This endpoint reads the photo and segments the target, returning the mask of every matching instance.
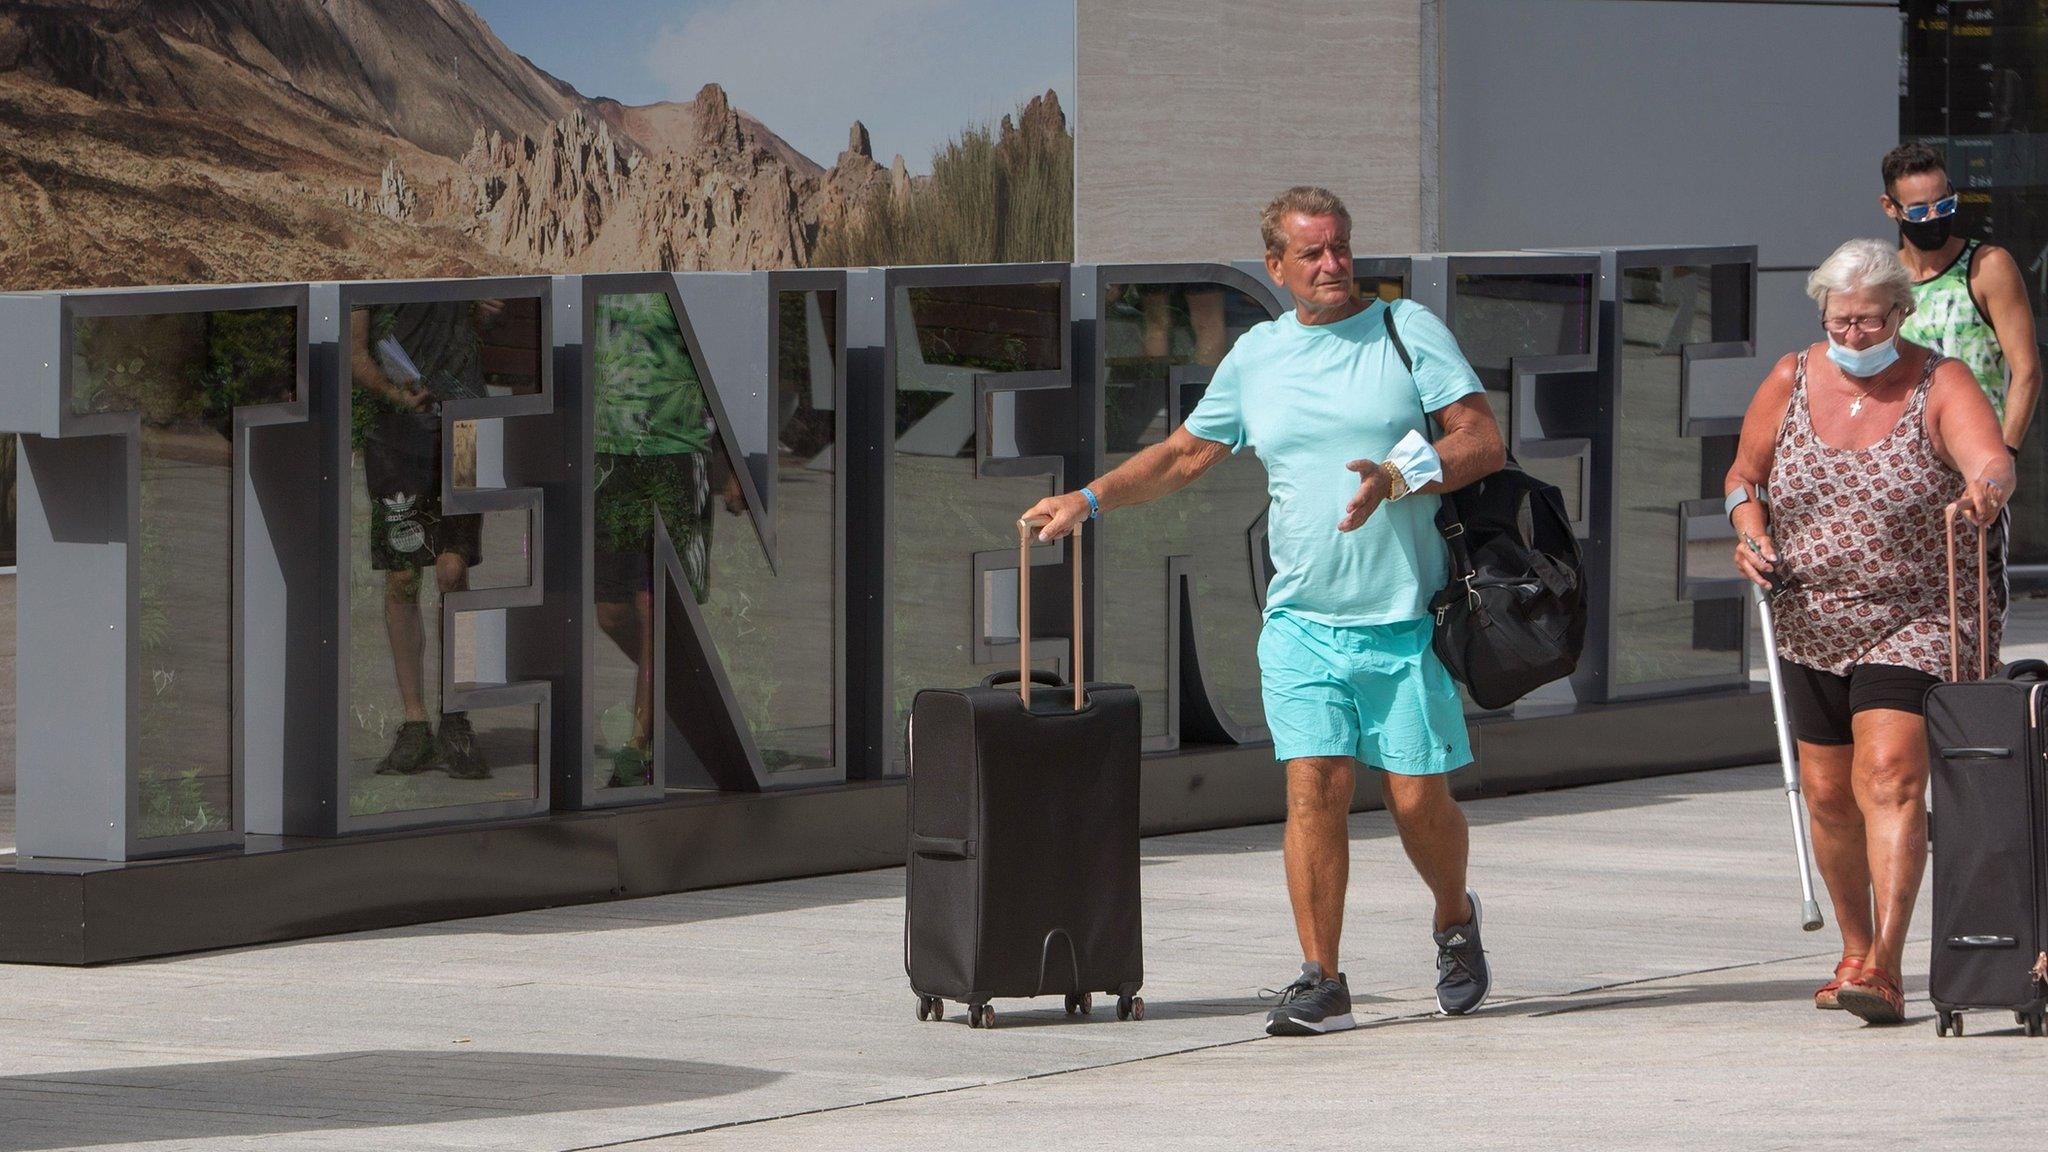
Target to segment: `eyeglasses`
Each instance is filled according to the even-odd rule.
[[[1872,334],[1883,330],[1887,325],[1893,312],[1898,310],[1896,306],[1877,316],[1825,318],[1821,325],[1830,333],[1838,336],[1847,335],[1852,329],[1865,334]]]
[[[1893,203],[1899,207],[1901,216],[1906,222],[1920,223],[1953,215],[1957,211],[1959,196],[1953,191],[1944,197],[1929,204],[1902,205],[1894,198]]]

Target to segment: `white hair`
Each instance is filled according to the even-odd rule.
[[[1824,312],[1830,294],[1877,289],[1889,294],[1892,303],[1911,313],[1914,308],[1912,281],[1893,244],[1879,239],[1853,239],[1841,245],[1808,276],[1805,291]]]

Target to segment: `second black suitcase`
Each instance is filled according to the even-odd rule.
[[[1938,684],[1927,693],[1925,708],[1934,820],[1939,831],[1932,854],[1932,938],[1929,989],[1940,1035],[1963,1033],[1962,1009],[2009,1009],[2029,1036],[2042,1036],[2048,1000],[2048,937],[2043,918],[2048,912],[2048,740],[2042,727],[2048,720],[2048,666],[2032,660],[2015,662],[1998,678]],[[1978,675],[1988,670],[1989,661],[1980,655]],[[1951,616],[1954,612],[1953,563],[1951,559]],[[1984,571],[1980,532],[1979,573]]]
[[[1116,995],[1119,1019],[1143,1018],[1138,816],[1140,729],[1138,696],[1129,685],[1088,684],[1077,690],[1046,673],[1021,670],[993,675],[979,687],[920,690],[913,703],[908,736],[910,769],[905,962],[921,1019],[942,1019],[946,1001],[965,1002],[972,1027],[993,1026],[992,999],[1064,993],[1069,1014],[1088,1012],[1095,992]],[[1081,669],[1079,534],[1071,540],[1075,577],[1074,668]],[[1029,651],[1029,580],[1020,580],[1020,638]],[[1029,527],[1020,524],[1020,573],[1029,573]]]

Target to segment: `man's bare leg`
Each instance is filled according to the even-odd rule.
[[[1455,799],[1451,796],[1447,776],[1405,776],[1386,772],[1382,777],[1385,801],[1409,860],[1431,892],[1435,902],[1433,929],[1440,932],[1452,925],[1467,922],[1473,914],[1467,899],[1468,825]]]
[[[416,569],[386,572],[385,616],[393,663],[394,678],[406,721],[424,721],[428,719],[422,691],[423,631],[418,595],[420,586],[420,573]]]
[[[1480,1008],[1491,988],[1491,972],[1480,937],[1477,901],[1467,890],[1469,835],[1467,822],[1451,793],[1447,775],[1406,776],[1389,773],[1383,776],[1385,800],[1411,863],[1430,890],[1434,899],[1433,934],[1438,953],[1436,997],[1441,1014],[1462,1015]]]
[[[1283,841],[1283,857],[1291,904],[1305,961],[1319,964],[1327,977],[1336,977],[1350,854],[1348,815],[1355,784],[1354,762],[1349,757],[1311,757],[1287,761],[1288,812]]]

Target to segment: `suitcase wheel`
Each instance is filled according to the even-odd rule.
[[[970,1004],[968,1008],[968,1021],[971,1028],[987,1028],[992,1029],[995,1025],[996,1016],[992,1005],[983,1004]]]
[[[940,998],[919,995],[917,1014],[919,1020],[937,1022],[943,1020],[944,1014],[944,1001]]]
[[[1939,1011],[1936,1021],[1937,1037],[1947,1037],[1953,1030],[1957,1035],[1961,1035],[1960,1020],[1957,1014],[1945,1009]]]
[[[1087,1016],[1091,1014],[1093,1005],[1092,993],[1070,993],[1065,995],[1064,1005],[1066,1013],[1070,1016]]]
[[[1117,1005],[1117,1017],[1119,1021],[1142,1021],[1144,1017],[1144,1002],[1142,997],[1126,996],[1120,996]]]
[[[2038,1010],[2025,1016],[2024,1022],[2025,1034],[2030,1037],[2042,1037],[2048,1030],[2048,1013]]]

